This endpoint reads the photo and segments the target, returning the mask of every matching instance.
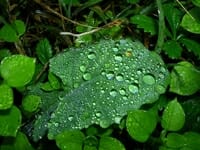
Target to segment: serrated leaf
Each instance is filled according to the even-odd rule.
[[[200,88],[200,83],[199,85],[200,80],[199,75],[200,77],[200,71],[195,68],[192,64],[186,61],[183,61],[175,65],[171,73],[170,91],[176,93],[180,95],[191,95],[198,91]]]
[[[173,5],[175,3],[169,3],[164,5],[163,4],[164,13],[169,24],[172,32],[173,33],[173,37],[177,38],[176,37],[176,33],[178,28],[181,21],[182,14],[180,10],[178,9]]]
[[[125,148],[122,143],[118,140],[114,138],[105,136],[101,138],[99,144],[99,150],[125,150]]]
[[[45,38],[45,39],[40,40],[36,47],[36,53],[38,57],[38,58],[41,62],[43,64],[47,63],[52,56],[52,49],[50,44],[48,40],[48,39]]]
[[[176,99],[174,100],[170,102],[169,102],[164,111],[162,117],[161,124],[164,129],[170,131],[176,131],[180,130],[183,126],[185,122],[185,114],[183,109],[179,102]]]
[[[20,20],[16,20],[11,24],[5,24],[0,30],[0,39],[1,39],[8,42],[16,42],[19,38],[20,36],[24,34],[26,26],[25,28],[25,26],[24,22]]]
[[[198,8],[193,8],[190,12],[189,10],[190,16],[187,12],[183,17],[182,20],[181,25],[184,29],[192,33],[200,34],[200,22],[199,24],[200,20],[200,14],[199,16],[200,12],[200,9]]]
[[[193,40],[185,38],[181,38],[180,41],[187,49],[188,51],[193,52],[200,60],[200,44],[197,42]]]
[[[132,138],[136,140],[136,141],[143,142],[147,141],[149,137],[155,128],[157,123],[157,119],[155,114],[152,112],[150,111],[136,110],[128,113],[128,116],[126,122],[127,130],[129,134],[130,134]]]
[[[79,130],[73,130],[71,131],[65,131],[56,136],[56,144],[60,149],[61,150],[82,150],[82,147],[84,139],[84,134]]]
[[[127,111],[134,109],[138,109],[142,104],[149,103],[156,101],[160,94],[164,93],[169,81],[168,71],[166,69],[160,57],[156,54],[147,50],[141,43],[132,41],[127,39],[122,39],[117,41],[109,40],[102,40],[98,43],[79,48],[72,48],[63,53],[58,55],[50,60],[50,71],[59,77],[69,91],[65,96],[61,97],[59,104],[56,110],[52,115],[49,124],[49,137],[53,137],[64,130],[88,128],[87,127],[93,124],[98,124],[102,127],[105,128],[113,123],[117,123],[119,124],[122,117],[127,114]]]
[[[173,59],[178,58],[182,57],[181,56],[182,50],[182,48],[178,42],[173,40],[168,40],[170,41],[165,42],[163,46],[163,49],[168,56]]]
[[[31,80],[34,74],[35,70],[35,60],[36,59],[32,58],[22,55],[15,54],[17,55],[8,56],[10,57],[5,57],[1,62],[0,67],[0,71],[1,75],[8,85],[12,87],[21,87],[29,83]]]
[[[13,92],[11,88],[7,85],[5,84],[1,84],[0,87],[0,110],[4,110],[9,108],[11,107],[13,103],[13,98],[14,100],[13,96]]]
[[[139,28],[145,29],[144,30],[144,32],[148,32],[152,35],[158,34],[157,33],[157,26],[156,21],[152,18],[148,16],[144,15],[134,15],[136,16],[132,16],[130,19],[130,23],[136,24],[138,27]]]
[[[12,106],[9,110],[1,111],[0,112],[0,136],[10,136],[15,137],[17,134],[17,132],[20,127],[22,118],[21,115],[20,111],[16,106]]]

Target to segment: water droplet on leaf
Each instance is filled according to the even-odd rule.
[[[123,88],[119,90],[120,95],[125,95],[126,93],[125,88],[124,90]]]
[[[118,55],[115,55],[114,59],[117,61],[121,62],[122,60],[122,55],[120,54],[116,54]]]
[[[70,121],[72,121],[74,117],[73,116],[69,116],[68,119]]]
[[[114,78],[114,72],[112,71],[108,72],[106,75],[107,79],[109,79],[109,80]]]
[[[110,92],[110,95],[113,97],[117,96],[117,91],[114,89],[113,88]]]
[[[116,77],[116,80],[119,81],[123,81],[124,79],[122,74],[118,74]]]
[[[90,52],[87,57],[89,58],[87,59],[95,59],[96,58],[96,54],[94,52]]]
[[[146,75],[144,75],[143,78],[144,83],[149,84],[147,85],[151,85],[155,84],[155,79],[152,75],[148,74]]]
[[[86,67],[82,65],[81,65],[79,69],[80,69],[81,72],[85,72],[86,71]]]
[[[86,80],[86,81],[91,79],[91,74],[90,73],[87,73],[83,74],[83,79]]]
[[[128,88],[130,92],[134,94],[138,92],[139,90],[138,86],[134,84],[131,84],[131,86],[130,84]]]

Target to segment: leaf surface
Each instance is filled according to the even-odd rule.
[[[169,75],[167,70],[164,66],[163,62],[160,57],[156,54],[147,50],[141,43],[132,41],[127,39],[115,40],[102,40],[95,44],[78,48],[72,48],[65,52],[56,56],[50,60],[50,71],[61,78],[68,91],[63,97],[59,97],[60,101],[56,110],[51,116],[51,120],[48,124],[49,132],[48,137],[52,138],[59,133],[65,130],[86,128],[92,124],[97,124],[104,128],[105,128],[114,123],[120,123],[121,118],[130,110],[137,109],[144,104],[153,102],[157,100],[160,94],[164,93],[169,81]]]

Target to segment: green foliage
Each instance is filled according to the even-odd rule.
[[[200,10],[197,6],[195,9],[194,7],[191,11],[190,9],[190,13],[189,11],[190,15],[189,14],[185,14],[182,20],[181,25],[183,28],[192,33],[200,34],[200,22],[199,24],[200,18],[200,14],[199,16],[200,12]]]
[[[195,68],[191,63],[184,61],[182,61],[175,65],[171,73],[171,80],[170,87],[170,91],[176,93],[180,95],[191,95],[198,91],[200,89],[200,85],[199,84],[200,80],[199,75],[200,77],[200,71]]]
[[[119,150],[125,150],[125,149],[122,143],[116,139],[111,137],[103,136],[100,140],[99,146],[99,150],[114,150],[112,149]]]
[[[43,64],[47,63],[52,56],[52,49],[50,44],[48,40],[47,39],[44,39],[40,40],[36,47],[36,53],[38,57],[38,58],[42,64]]]
[[[81,131],[77,130],[73,130],[75,131],[66,131],[61,133],[57,135],[55,139],[56,141],[57,146],[61,149],[59,150],[82,150],[83,141],[84,139],[84,135]]]
[[[15,106],[12,106],[10,109],[2,111],[0,111],[0,135],[3,136],[10,136],[15,137],[17,134],[17,132],[21,125],[21,122],[22,118],[20,110]]]
[[[14,42],[18,41],[20,36],[24,34],[26,26],[25,28],[25,26],[24,22],[20,20],[16,20],[11,24],[5,24],[0,30],[0,39],[1,39],[7,42]]]
[[[39,106],[41,102],[41,98],[39,96],[35,95],[27,95],[23,98],[22,103],[22,107],[26,114],[27,113],[33,113],[37,111]]]
[[[116,1],[94,0],[85,1],[77,0],[63,0],[47,2],[35,0],[30,3],[22,0],[18,3],[14,1],[0,0],[0,108],[0,122],[1,150],[38,150],[57,149],[110,150],[149,149],[172,150],[199,150],[200,131],[199,70],[200,48],[199,39],[200,5],[199,0],[173,1],[162,1],[158,0],[152,1],[128,0]],[[169,74],[166,65],[171,71],[171,81],[169,81]],[[137,41],[144,43],[145,47]],[[133,39],[138,42],[130,41]]]
[[[156,21],[152,18],[148,16],[144,15],[135,15],[130,18],[130,23],[136,24],[138,27],[139,28],[145,29],[144,30],[144,32],[148,32],[152,35],[158,34],[157,33],[157,26]]]
[[[147,50],[142,44],[126,39],[121,39],[116,41],[110,40],[103,40],[98,43],[80,48],[71,48],[66,52],[58,55],[50,60],[50,71],[59,77],[62,81],[66,88],[70,90],[64,97],[60,97],[60,101],[56,111],[52,115],[49,124],[49,138],[52,138],[56,135],[64,130],[87,128],[90,125],[97,124],[104,128],[105,128],[114,123],[119,124],[122,117],[130,110],[139,108],[142,104],[151,103],[157,100],[159,95],[164,92],[169,80],[168,72],[164,66],[162,61],[158,55]]]
[[[163,113],[162,117],[161,124],[164,129],[168,131],[176,131],[180,130],[183,126],[185,122],[185,114],[183,109],[179,102],[176,99],[168,103]]]
[[[136,110],[128,113],[128,116],[126,122],[127,130],[129,134],[130,134],[132,138],[136,140],[136,141],[143,142],[147,141],[150,135],[151,135],[155,128],[157,123],[157,119],[155,113],[151,111],[137,110]]]
[[[18,132],[16,137],[15,139],[9,138],[10,137],[4,139],[2,142],[0,146],[0,150],[34,150],[34,149],[29,142],[28,139],[24,133],[20,132]]]
[[[13,91],[12,90],[9,86],[5,84],[1,84],[0,87],[0,110],[4,110],[10,108],[12,106],[14,97],[13,95]]]
[[[34,74],[35,70],[35,60],[36,59],[21,55],[11,55],[13,56],[6,57],[1,61],[0,70],[1,75],[7,84],[12,87],[21,87],[29,83],[31,80]]]

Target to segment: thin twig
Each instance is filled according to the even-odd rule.
[[[44,3],[40,2],[40,0],[34,0],[34,2],[35,2],[45,9],[52,13],[56,15],[62,19],[77,25],[85,27],[95,28],[97,27],[90,26],[83,24],[80,23],[72,20],[55,11],[49,7],[49,6]]]
[[[182,4],[179,0],[176,0],[177,2],[184,10],[194,21],[195,19],[189,12]]]

